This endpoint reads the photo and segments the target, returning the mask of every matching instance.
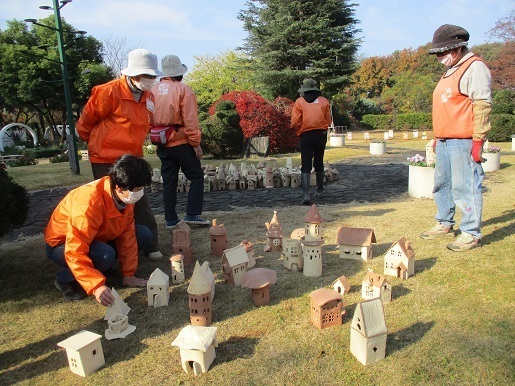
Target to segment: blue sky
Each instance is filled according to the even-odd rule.
[[[101,41],[106,38],[125,38],[127,48],[147,48],[157,54],[159,58],[167,54],[177,54],[189,68],[193,68],[195,56],[216,55],[242,45],[246,35],[237,16],[238,12],[245,7],[246,0],[101,0],[75,0],[61,10],[62,16],[77,29],[84,30]],[[364,56],[382,56],[404,48],[415,48],[429,42],[435,29],[442,24],[457,24],[467,29],[471,33],[470,46],[490,41],[488,32],[499,19],[507,17],[515,7],[515,0],[435,0],[425,1],[403,0],[355,0],[348,3],[357,3],[356,16],[361,22],[358,26],[362,31],[359,36],[364,40],[360,52]],[[47,17],[49,11],[40,10],[39,5],[52,5],[52,0],[3,0],[0,15],[0,29],[6,29],[6,20]]]

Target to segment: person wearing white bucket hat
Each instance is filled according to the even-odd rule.
[[[88,151],[94,178],[98,179],[107,175],[111,166],[121,155],[128,154],[143,157],[143,145],[150,129],[150,120],[149,113],[153,112],[153,96],[149,91],[155,82],[156,77],[161,75],[158,66],[157,56],[147,49],[135,49],[128,54],[128,66],[121,71],[121,77],[104,84],[93,87],[90,98],[84,108],[77,123],[77,131],[81,139],[88,143]],[[152,260],[162,259],[163,255],[158,249],[158,238],[157,225],[146,195],[135,204],[134,215],[136,223],[150,228],[153,236],[152,241],[144,251]]]
[[[201,140],[201,132],[198,119],[198,109],[196,97],[192,89],[182,82],[183,76],[188,70],[187,66],[182,63],[177,55],[166,55],[161,60],[161,68],[163,75],[159,82],[151,90],[155,98],[154,121],[154,126],[160,130],[166,130],[163,142],[158,145],[157,154],[161,161],[162,166],[163,188],[166,227],[170,229],[180,222],[176,210],[178,175],[180,169],[191,183],[188,195],[188,201],[184,221],[189,224],[210,225],[210,221],[200,218],[203,207],[204,176],[200,161],[203,154],[200,144]]]

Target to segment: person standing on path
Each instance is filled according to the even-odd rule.
[[[128,66],[121,71],[122,76],[105,84],[95,86],[87,103],[77,123],[77,131],[81,139],[88,143],[88,151],[94,178],[98,179],[107,175],[110,168],[117,158],[124,154],[130,154],[140,157],[144,157],[142,147],[150,129],[149,109],[151,112],[153,103],[150,90],[157,76],[162,75],[157,67],[157,56],[146,49],[135,49],[128,54]],[[144,251],[150,259],[157,260],[164,258],[158,247],[158,237],[157,224],[146,195],[135,205],[135,221],[150,228],[153,236],[152,240]]]
[[[188,70],[186,65],[182,64],[179,57],[175,55],[165,55],[161,61],[161,69],[163,74],[158,84],[154,85],[151,91],[155,99],[153,119],[154,127],[163,129],[166,133],[157,148],[157,153],[162,165],[161,172],[163,180],[163,191],[166,226],[169,230],[178,224],[180,220],[176,211],[178,177],[180,168],[191,184],[188,194],[188,200],[184,221],[189,224],[210,225],[209,221],[201,218],[203,206],[204,176],[200,161],[204,153],[200,147],[201,137],[201,132],[198,119],[198,109],[196,97],[193,91],[189,86],[182,82],[183,76]]]
[[[432,114],[434,134],[436,141],[436,159],[433,195],[437,208],[436,225],[420,235],[424,239],[432,239],[436,237],[454,237],[455,213],[456,205],[462,213],[460,228],[461,233],[457,239],[447,245],[448,249],[455,251],[465,251],[481,246],[482,188],[484,173],[481,165],[483,144],[487,134],[491,127],[490,117],[492,104],[491,89],[491,74],[484,61],[468,50],[469,32],[460,26],[446,24],[441,26],[434,32],[430,54],[435,54],[439,62],[446,66],[446,70],[433,92],[433,109]]]
[[[331,120],[330,104],[326,98],[322,96],[316,81],[312,79],[304,79],[301,87],[298,91],[301,96],[295,101],[292,111],[291,122],[292,126],[297,130],[297,134],[300,138],[301,162],[301,181],[303,192],[302,205],[308,205],[312,204],[309,192],[310,184],[310,176],[312,168],[315,168],[317,188],[314,197],[323,198],[323,186],[325,177],[323,160],[327,139],[327,133]]]

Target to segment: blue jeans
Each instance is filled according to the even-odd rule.
[[[459,228],[462,233],[468,233],[477,238],[481,238],[482,194],[482,184],[484,173],[481,164],[474,162],[471,156],[472,139],[449,139],[445,140],[437,140],[436,151],[436,160],[433,195],[437,207],[436,220],[445,226],[455,226],[454,218],[456,205],[462,213],[462,220]]]
[[[94,268],[103,273],[109,270],[112,266],[117,258],[116,251],[110,242],[106,243],[95,241],[93,241],[90,245],[88,257],[90,258],[93,263]],[[65,243],[52,248],[48,243],[46,246],[46,253],[48,258],[61,267],[61,269],[57,276],[58,281],[67,283],[75,281],[75,278],[68,266],[64,256]],[[151,242],[152,234],[148,227],[141,225],[135,225],[138,250],[142,250],[147,244]]]
[[[191,183],[188,194],[186,214],[193,216],[202,214],[203,205],[204,183],[204,175],[200,161],[196,156],[195,152],[192,146],[188,144],[184,144],[172,147],[157,147],[157,154],[161,161],[161,172],[163,180],[163,189],[165,221],[175,221],[178,217],[176,210],[178,177],[179,171],[181,169],[185,176]]]

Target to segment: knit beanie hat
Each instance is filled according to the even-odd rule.
[[[429,51],[430,54],[434,54],[443,52],[451,50],[455,48],[463,46],[467,46],[469,38],[470,37],[468,31],[461,27],[455,25],[445,24],[437,29],[434,33],[432,43],[432,47]]]
[[[163,73],[163,77],[175,77],[183,75],[188,71],[188,67],[182,63],[178,56],[174,55],[165,55],[161,60],[161,68]]]

